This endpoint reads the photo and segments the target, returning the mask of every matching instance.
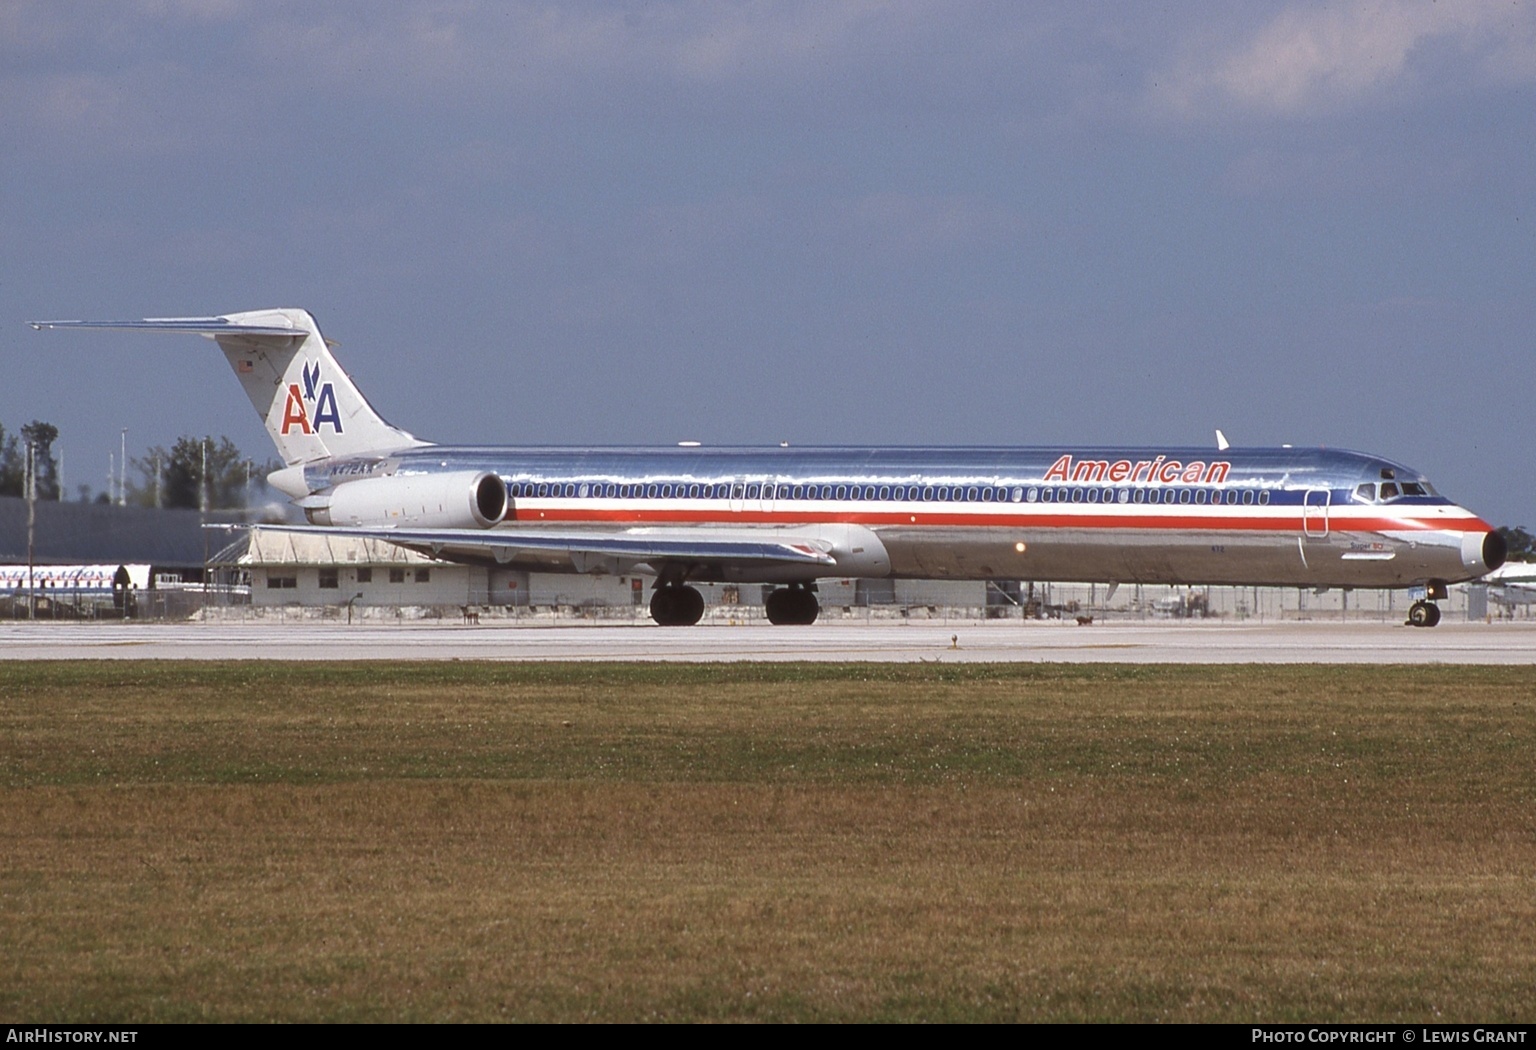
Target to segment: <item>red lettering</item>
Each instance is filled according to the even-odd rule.
[[[1183,473],[1181,479],[1184,483],[1197,483],[1200,481],[1205,468],[1205,463],[1202,461],[1192,461],[1186,468]]]
[[[1072,481],[1102,481],[1109,467],[1108,461],[1080,461],[1073,471],[1072,476]]]
[[[280,429],[281,434],[288,435],[293,426],[297,425],[305,435],[309,435],[313,432],[305,410],[298,384],[290,384],[287,396],[282,423]]]
[[[1071,465],[1071,455],[1062,455],[1046,473],[1043,480],[1048,481],[1065,481],[1069,480],[1068,472]]]
[[[1147,461],[1138,461],[1130,478],[1133,482],[1137,481],[1144,480],[1143,475],[1144,468],[1149,468],[1151,464]]]
[[[1175,460],[1168,460],[1162,467],[1157,476],[1159,480],[1165,483],[1171,483],[1178,479],[1179,473],[1182,469],[1182,462]]]
[[[1225,483],[1231,466],[1230,462],[1224,461],[1217,461],[1211,463],[1203,479],[1205,483]]]
[[[1121,460],[1115,462],[1109,469],[1109,480],[1117,482],[1125,480],[1130,474],[1132,467],[1129,461]]]

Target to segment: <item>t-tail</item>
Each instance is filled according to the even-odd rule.
[[[299,309],[275,309],[196,318],[156,318],[134,321],[75,321],[33,322],[35,328],[92,328],[167,331],[198,334],[214,339],[220,346],[288,467],[332,457],[379,454],[427,444],[382,419],[338,365],[311,314]]]

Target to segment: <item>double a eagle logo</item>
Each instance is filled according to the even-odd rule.
[[[320,382],[320,366],[318,362],[306,361],[302,369],[302,387],[297,383],[289,383],[280,430],[281,435],[289,435],[296,427],[302,434],[311,435],[328,425],[337,435],[343,431],[332,382]]]

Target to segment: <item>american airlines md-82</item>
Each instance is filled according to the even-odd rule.
[[[1481,576],[1504,562],[1505,542],[1482,519],[1439,494],[1418,471],[1375,456],[1339,450],[1043,447],[589,448],[446,446],[422,441],[382,420],[337,364],[312,317],[302,310],[280,309],[197,318],[37,322],[36,328],[118,328],[200,334],[218,342],[286,463],[267,480],[301,507],[316,530],[380,539],[445,560],[547,571],[650,574],[656,578],[650,613],[662,625],[697,624],[705,603],[691,581],[776,584],[765,610],[775,624],[810,624],[819,613],[815,589],[818,578],[922,578],[1416,589],[1408,622],[1433,627],[1448,584]]]

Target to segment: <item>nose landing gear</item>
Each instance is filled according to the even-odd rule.
[[[1432,602],[1420,600],[1413,603],[1408,614],[1407,625],[1417,627],[1432,627],[1438,624],[1441,618],[1441,612],[1438,606]]]

